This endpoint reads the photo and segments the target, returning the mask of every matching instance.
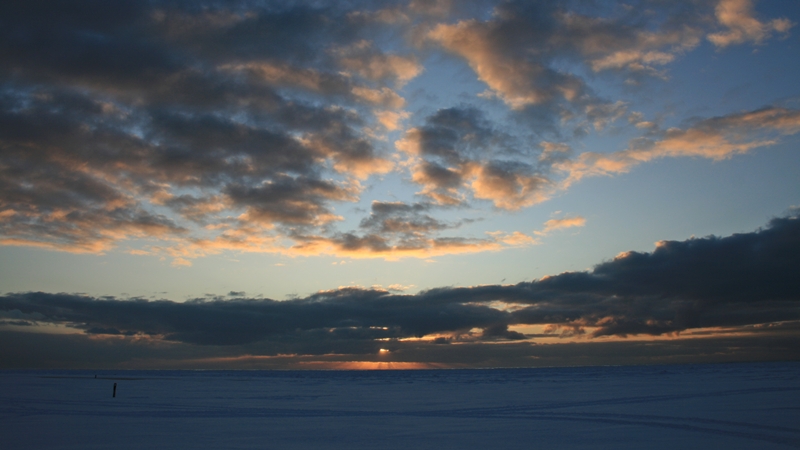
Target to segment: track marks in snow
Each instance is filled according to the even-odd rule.
[[[756,388],[710,392],[699,394],[630,396],[587,401],[557,402],[506,407],[456,408],[428,410],[378,410],[303,408],[277,408],[242,406],[182,405],[144,401],[132,398],[128,401],[104,402],[93,404],[77,401],[61,401],[56,404],[48,400],[30,400],[26,402],[10,397],[2,398],[4,416],[38,416],[57,415],[80,416],[112,416],[124,418],[176,418],[193,419],[294,418],[301,419],[322,418],[411,417],[431,419],[494,420],[578,422],[651,427],[671,429],[774,443],[800,448],[800,429],[738,421],[722,420],[698,417],[685,417],[665,415],[598,412],[590,411],[610,406],[709,397],[723,397],[771,392],[796,391],[800,388]],[[564,409],[578,409],[566,413]]]

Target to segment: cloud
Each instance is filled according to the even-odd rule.
[[[148,140],[124,129],[133,125],[128,118],[107,114],[101,105],[75,93],[56,91],[17,92],[16,98],[7,96],[4,103],[3,140],[6,149],[2,188],[3,230],[8,242],[26,242],[74,251],[107,249],[122,239],[139,236],[162,237],[184,235],[189,226],[176,223],[176,218],[156,213],[156,206],[167,206],[184,218],[197,222],[215,222],[223,212],[245,211],[252,219],[269,220],[273,224],[318,224],[332,220],[328,202],[355,200],[358,185],[321,178],[316,172],[320,160],[329,161],[336,171],[362,178],[367,174],[387,170],[389,163],[375,155],[369,144],[350,130],[347,116],[336,110],[314,112],[320,126],[302,141],[285,134],[203,114],[179,113],[157,110],[150,113],[151,124],[145,128]],[[95,108],[77,112],[73,104],[82,101]],[[291,120],[298,109],[290,106],[282,112]],[[22,101],[31,101],[24,107],[20,107]]]
[[[699,45],[705,32],[704,17],[714,12],[702,4],[677,3],[653,10],[639,4],[624,8],[625,13],[598,15],[590,8],[562,8],[555,4],[533,5],[520,2],[504,2],[494,7],[491,17],[485,20],[469,19],[433,26],[426,35],[430,41],[467,62],[480,80],[487,84],[490,94],[500,98],[540,135],[548,130],[555,136],[567,121],[575,125],[575,133],[586,134],[591,127],[600,132],[628,114],[628,105],[621,101],[612,102],[596,95],[575,72],[563,70],[565,60],[584,65],[593,72],[614,71],[627,73],[630,81],[647,74],[666,79],[660,68]],[[468,146],[474,142],[489,148],[491,144],[484,138],[498,133],[492,126],[474,119],[448,123],[438,119],[444,110],[428,118],[426,125],[412,128],[397,145],[399,150],[422,157],[412,165],[412,180],[422,186],[420,193],[440,203],[454,205],[467,203],[471,198],[491,200],[496,208],[514,210],[539,204],[585,175],[621,173],[640,163],[663,157],[694,156],[722,159],[776,142],[768,133],[791,134],[796,133],[794,110],[768,106],[762,110],[734,114],[701,122],[683,130],[677,128],[661,131],[656,123],[637,120],[631,124],[647,133],[644,137],[632,140],[628,150],[605,154],[586,152],[573,159],[566,153],[553,152],[546,147],[535,165],[519,154],[515,158],[491,159],[497,152],[484,152],[479,160],[470,154]],[[716,10],[718,14],[728,4],[722,1]],[[471,112],[472,117],[480,117],[480,113]],[[566,179],[557,179],[566,172]],[[543,141],[545,147],[554,143]]]
[[[358,98],[365,102],[378,106],[382,108],[399,109],[405,105],[405,100],[392,90],[386,87],[379,89],[375,89],[357,86],[352,89],[352,93]]]
[[[410,113],[403,111],[399,112],[391,111],[376,111],[375,115],[381,125],[382,125],[389,131],[393,131],[397,130],[401,128],[401,122],[406,119],[410,117]]]
[[[457,226],[444,223],[424,213],[432,209],[430,205],[421,203],[411,204],[400,202],[386,202],[372,201],[370,217],[361,221],[360,227],[382,233],[396,233],[408,235],[424,235],[434,231],[438,231]]]
[[[732,327],[797,319],[796,295],[792,292],[797,283],[790,275],[797,263],[790,255],[798,244],[797,235],[800,225],[796,215],[772,220],[767,228],[752,233],[738,234],[723,238],[712,237],[691,239],[687,241],[661,241],[652,253],[627,252],[595,267],[591,273],[568,273],[545,278],[535,283],[540,288],[539,293],[554,300],[552,310],[541,304],[514,312],[529,320],[549,314],[565,318],[568,322],[594,326],[593,336],[643,334],[659,334],[703,327]],[[577,317],[573,308],[580,310],[591,304],[592,313],[583,310]]]
[[[79,334],[57,335],[5,330],[0,330],[0,367],[7,369],[236,369],[373,369],[388,368],[549,367],[581,365],[609,365],[696,363],[746,361],[795,360],[798,356],[796,338],[790,333],[766,333],[747,336],[729,336],[675,339],[663,341],[618,341],[581,343],[566,345],[533,345],[525,341],[509,342],[502,345],[487,345],[482,342],[460,342],[456,345],[445,345],[451,340],[427,341],[420,340],[391,343],[392,351],[387,355],[379,355],[379,349],[387,345],[386,341],[364,345],[362,341],[339,341],[335,348],[346,349],[348,353],[291,353],[308,347],[289,340],[281,344],[287,353],[273,353],[277,348],[257,345],[233,346],[201,346],[189,344],[157,342],[124,336],[117,337]]]
[[[409,4],[409,9],[416,13],[444,17],[450,12],[453,6],[452,0],[412,0]]]
[[[529,105],[536,105],[550,102],[562,97],[570,101],[578,97],[584,88],[583,83],[576,77],[554,70],[535,60],[515,58],[513,54],[509,54],[509,48],[514,49],[513,45],[526,37],[530,38],[528,45],[532,47],[539,39],[529,31],[533,25],[517,19],[509,12],[498,20],[490,22],[480,22],[473,20],[463,21],[453,25],[440,24],[428,33],[428,38],[438,43],[448,50],[464,58],[482,81],[486,83],[494,94],[498,96],[513,109],[522,109]],[[519,36],[512,40],[513,35]]]
[[[490,161],[485,164],[472,169],[469,173],[474,176],[471,186],[475,198],[491,200],[496,207],[509,210],[515,210],[540,203],[549,198],[547,193],[551,181],[546,177],[535,173],[534,168],[521,162],[498,161]]]
[[[627,172],[636,165],[657,159],[669,157],[698,157],[716,160],[722,160],[757,148],[774,144],[778,136],[800,133],[800,111],[785,108],[768,106],[757,110],[701,120],[686,129],[672,128],[662,132],[659,139],[644,138],[633,140],[628,149],[610,153],[585,152],[570,160],[565,160],[554,165],[557,170],[566,173],[567,177],[562,181],[564,188],[586,176],[611,175]]]
[[[400,87],[418,75],[422,72],[422,66],[413,55],[409,56],[402,56],[394,54],[386,54],[379,51],[371,42],[363,40],[349,47],[339,49],[335,52],[339,60],[339,64],[347,70],[371,81],[391,82]]]
[[[775,107],[700,121],[687,128],[662,130],[660,123],[630,114],[628,103],[602,98],[587,85],[587,73],[600,72],[663,76],[662,68],[698,43],[714,13],[725,29],[708,37],[719,42],[761,42],[774,33],[786,33],[792,24],[784,19],[758,20],[749,2],[720,2],[716,10],[700,2],[645,3],[619,9],[590,4],[511,2],[464,4],[447,1],[388,2],[340,5],[299,2],[176,3],[172,2],[52,3],[36,0],[0,6],[0,245],[24,245],[71,252],[102,253],[136,239],[138,253],[171,257],[180,266],[195,258],[227,251],[398,257],[501,250],[535,240],[514,230],[477,237],[456,235],[458,221],[446,223],[438,216],[445,207],[488,207],[512,212],[539,204],[584,176],[621,173],[643,162],[664,157],[693,156],[721,159],[776,142],[778,136],[798,132],[796,111]],[[487,93],[465,105],[411,111],[404,95],[443,51],[463,60],[487,87]],[[389,172],[403,171],[418,186],[419,202],[437,208],[373,218],[375,226],[341,229],[343,204],[356,202]],[[646,134],[621,152],[572,154],[569,134],[612,132],[625,115]],[[510,110],[510,121],[475,105],[496,105],[490,97],[498,97]]]
[[[281,86],[293,86],[324,93],[333,94],[343,94],[349,90],[348,81],[344,78],[335,74],[328,74],[312,69],[307,69],[262,62],[253,62],[245,64],[219,66],[220,71],[244,72],[269,84]]]
[[[579,106],[600,101],[581,77],[564,69],[563,61],[567,60],[586,65],[593,72],[612,70],[663,76],[658,68],[674,61],[675,57],[697,47],[703,35],[703,16],[707,13],[702,5],[679,2],[652,8],[653,4],[627,5],[624,15],[607,11],[603,14],[587,15],[589,11],[597,13],[592,7],[582,8],[562,2],[535,3],[510,1],[497,4],[489,20],[466,19],[453,24],[438,24],[428,32],[427,38],[446,50],[463,58],[489,88],[489,93],[497,96],[513,109],[520,110],[543,105],[555,111],[572,105]]]
[[[339,219],[323,206],[326,200],[354,200],[355,196],[352,190],[328,181],[309,179],[285,177],[278,177],[275,181],[253,186],[231,185],[227,187],[223,193],[235,203],[248,206],[242,219],[249,222],[255,221],[270,224],[277,222],[289,224],[310,224],[319,225]]]
[[[583,227],[586,223],[586,219],[580,216],[575,216],[573,217],[568,217],[552,219],[545,222],[543,230],[535,233],[543,235],[554,231],[568,228],[579,227]]]
[[[392,284],[387,287],[388,292],[389,291],[398,292],[402,292],[410,289],[414,287],[414,285],[405,285],[399,284],[395,283],[397,284]]]
[[[13,293],[0,297],[1,317],[18,320],[36,317],[36,327],[60,325],[88,335],[117,336],[194,345],[237,346],[258,344],[270,354],[284,353],[317,354],[322,351],[342,353],[401,343],[404,339],[449,336],[451,340],[528,340],[532,338],[508,327],[525,325],[546,327],[534,340],[549,336],[572,339],[584,333],[583,341],[609,336],[656,335],[699,332],[724,335],[787,331],[797,338],[796,329],[784,325],[800,322],[800,283],[795,275],[800,268],[800,218],[791,216],[773,219],[765,229],[720,238],[712,236],[681,241],[661,241],[651,253],[626,252],[585,272],[569,272],[515,285],[496,285],[438,288],[411,295],[393,294],[386,290],[343,287],[288,301],[246,298],[237,291],[224,297],[199,299],[181,303],[163,300],[97,298],[75,294]]]
[[[428,197],[440,204],[457,205],[467,201],[468,191],[476,199],[490,200],[495,206],[502,209],[515,210],[544,201],[551,186],[550,180],[533,166],[520,160],[526,152],[518,148],[510,136],[494,127],[484,116],[480,110],[469,107],[441,109],[427,118],[424,126],[412,128],[406,134],[404,138],[396,142],[397,148],[412,157],[411,180],[422,186],[420,194]]]
[[[496,232],[487,232],[487,238],[450,237],[416,233],[408,235],[388,235],[373,233],[340,233],[330,237],[314,235],[302,235],[294,236],[296,244],[284,251],[291,255],[332,255],[353,258],[380,258],[390,260],[396,260],[409,257],[425,259],[437,256],[465,254],[504,250],[510,248],[529,246],[536,243],[534,239],[518,231],[510,232],[500,231]],[[402,224],[403,227],[416,226],[419,224]]]
[[[558,14],[558,19],[564,31],[555,38],[561,44],[576,49],[593,71],[618,70],[642,71],[658,75],[656,67],[665,65],[674,61],[676,56],[690,50],[699,44],[702,31],[698,24],[686,17],[682,11],[674,12],[681,20],[675,20],[671,17],[661,18],[660,26],[655,30],[649,29],[637,24],[635,18],[640,14],[648,14],[644,11],[636,10],[623,19],[601,18],[590,17],[571,12]]]
[[[795,24],[785,18],[774,19],[768,22],[763,22],[754,17],[753,4],[752,0],[720,0],[715,9],[715,14],[719,24],[725,27],[725,31],[710,34],[706,37],[715,45],[723,48],[730,45],[751,42],[759,44],[770,37],[773,32],[787,34]]]
[[[357,48],[362,42],[346,19],[347,11],[299,6],[282,7],[244,2],[239,9],[222,6],[190,8],[157,3],[104,5],[83,4],[43,6],[35,2],[3,8],[2,17],[18,31],[3,26],[0,45],[10,50],[0,54],[4,69],[0,73],[0,237],[2,244],[38,246],[73,252],[103,252],[128,239],[148,239],[186,264],[188,254],[207,254],[197,248],[241,248],[236,242],[273,242],[294,227],[322,227],[338,219],[332,204],[358,200],[360,180],[392,170],[393,163],[377,151],[366,132],[375,107],[386,127],[396,126],[406,113],[389,111],[401,107],[405,100],[388,87],[371,86],[332,69],[329,42],[337,42],[340,48]],[[407,82],[419,68],[413,59],[388,55],[370,45],[364,55],[349,55],[374,60],[374,72],[360,74],[368,81]],[[380,60],[389,65],[380,73]]]

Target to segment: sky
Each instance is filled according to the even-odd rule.
[[[0,4],[0,368],[342,368],[489,367],[800,359],[800,138],[800,3],[773,0],[511,1],[41,1]]]

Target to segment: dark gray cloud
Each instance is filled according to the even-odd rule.
[[[214,243],[212,252],[242,248],[247,241],[260,250],[290,253],[292,248],[327,239],[334,247],[382,252],[388,248],[452,248],[497,249],[483,241],[436,234],[452,226],[435,218],[433,212],[382,219],[369,217],[360,233],[335,230],[337,204],[356,201],[372,176],[410,167],[412,181],[422,186],[420,194],[441,205],[459,205],[486,199],[499,209],[515,210],[543,202],[556,190],[553,163],[577,180],[583,172],[559,158],[539,158],[541,136],[578,136],[607,127],[627,112],[627,104],[602,98],[587,85],[588,73],[612,73],[633,80],[663,76],[662,67],[695,46],[715,16],[710,3],[643,0],[619,7],[602,2],[411,2],[390,0],[378,2],[254,1],[54,1],[35,0],[0,4],[0,244],[29,245],[72,251],[101,252],[129,239],[144,238],[161,243],[148,248],[180,259],[208,254],[193,247],[197,242]],[[489,89],[481,97],[498,97],[512,109],[514,135],[474,106],[445,107],[419,121],[396,146],[417,157],[409,167],[389,156],[388,134],[412,119],[399,89],[424,71],[421,61],[430,49],[447,51],[466,61]],[[745,37],[732,21],[716,36],[729,44],[768,39],[771,28]],[[770,22],[775,31],[791,24],[784,19]]]
[[[563,121],[570,119],[575,136],[586,135],[588,127],[603,128],[618,118],[625,105],[610,101],[590,88],[591,73],[612,73],[630,86],[665,77],[665,66],[698,45],[714,15],[714,4],[707,2],[665,2],[648,0],[629,2],[623,5],[604,2],[562,1],[502,1],[492,5],[492,13],[484,15],[485,20],[467,19],[452,23],[440,23],[424,30],[426,40],[465,60],[489,89],[484,96],[495,96],[512,108],[519,122],[541,136],[570,138]],[[580,70],[568,69],[568,65],[584,68]]]
[[[419,149],[421,154],[427,157],[437,157],[445,163],[458,164],[464,160],[474,159],[482,153],[497,151],[503,147],[508,137],[494,127],[484,116],[482,111],[474,107],[464,106],[441,109],[427,118],[424,126],[417,128]]]
[[[481,110],[467,105],[439,110],[427,118],[424,125],[410,129],[403,140],[398,143],[398,147],[419,160],[412,170],[412,180],[424,187],[420,193],[440,204],[449,205],[463,204],[472,198],[490,200],[496,207],[504,209],[518,209],[542,201],[551,185],[547,165],[532,164],[540,150],[534,146],[520,144],[516,139],[489,121]]]
[[[389,75],[372,79],[342,74],[334,48],[362,43],[364,25],[348,20],[349,9],[303,2],[117,2],[113,4],[92,1],[32,2],[0,5],[0,205],[2,242],[80,251],[102,251],[129,237],[186,236],[193,222],[238,227],[248,225],[228,220],[243,213],[269,227],[319,226],[332,220],[331,203],[356,200],[358,189],[340,180],[388,171],[391,165],[363,134],[372,107],[387,107],[403,100],[383,83],[395,79]],[[372,45],[368,56],[389,58]]]
[[[8,325],[20,320],[42,326],[49,324],[65,325],[89,335],[140,337],[149,340],[205,346],[230,346],[234,353],[253,345],[266,354],[290,353],[309,354],[374,352],[376,346],[403,348],[412,345],[398,339],[428,336],[450,336],[434,342],[513,341],[534,338],[508,328],[515,325],[548,325],[541,337],[573,336],[588,332],[589,341],[604,336],[658,335],[679,332],[715,335],[722,329],[750,335],[766,333],[796,340],[800,310],[800,218],[792,216],[773,219],[766,228],[750,233],[662,242],[652,253],[630,252],[598,265],[590,272],[572,272],[514,285],[494,285],[460,288],[439,288],[412,295],[393,294],[383,290],[344,288],[320,292],[301,299],[282,301],[245,298],[241,292],[231,292],[227,298],[198,299],[180,303],[170,301],[122,300],[69,294],[19,293],[0,296],[0,310]],[[378,209],[415,209],[409,205],[378,205]]]
[[[433,209],[433,205],[422,203],[409,204],[401,202],[381,202],[375,201],[371,206],[371,214],[361,222],[360,228],[382,234],[423,237],[440,230],[457,227],[458,224],[448,224],[432,217],[425,213]]]
[[[303,233],[300,229],[293,230],[292,238],[299,243],[295,249],[308,254],[326,252],[352,255],[358,257],[377,255],[392,259],[407,256],[423,257],[458,252],[473,252],[513,245],[521,246],[529,244],[532,239],[520,233],[516,234],[496,233],[483,238],[444,237],[439,234],[449,230],[455,230],[465,224],[475,222],[475,219],[466,218],[454,221],[444,221],[435,218],[431,215],[448,207],[426,202],[418,203],[372,201],[370,215],[360,222],[359,229],[346,232],[334,232],[327,236],[323,236]]]
[[[230,345],[250,343],[265,339],[297,336],[301,338],[310,333],[314,341],[325,336],[355,335],[367,338],[422,336],[444,330],[456,330],[490,324],[502,320],[506,315],[489,307],[446,302],[426,302],[422,297],[392,296],[383,291],[352,289],[341,290],[316,294],[302,300],[282,301],[243,299],[221,300],[197,300],[181,303],[162,301],[99,299],[77,295],[35,293],[6,295],[3,299],[3,307],[29,314],[36,312],[46,317],[41,321],[65,324],[86,330],[88,334],[138,334],[161,337],[165,340],[205,345]]]
[[[535,282],[543,301],[534,306],[515,312],[521,321],[540,320],[544,317],[561,317],[564,322],[589,323],[600,326],[593,335],[659,334],[693,328],[737,326],[797,319],[800,312],[800,282],[793,275],[800,267],[800,221],[795,217],[772,219],[769,227],[754,233],[744,233],[722,238],[713,237],[692,239],[687,241],[662,241],[653,253],[630,252],[595,267],[591,273],[567,273]],[[584,309],[588,303],[594,306],[590,314]],[[547,297],[557,296],[560,301],[554,302]]]
[[[324,205],[327,200],[346,200],[352,195],[347,190],[334,183],[322,180],[290,177],[284,176],[276,176],[274,181],[255,186],[244,186],[237,184],[227,186],[223,192],[234,202],[241,205],[246,205],[251,220],[263,221],[267,224],[278,222],[288,224],[309,224],[331,213]]]
[[[397,362],[429,363],[434,367],[531,367],[729,362],[747,361],[796,360],[800,357],[796,328],[792,331],[761,333],[743,336],[687,338],[664,341],[595,341],[565,345],[537,345],[526,342],[513,342],[490,346],[479,342],[461,342],[457,345],[442,345],[450,341],[443,338],[436,341],[383,341],[351,340],[305,342],[295,338],[240,346],[207,346],[110,336],[100,340],[86,334],[60,335],[0,330],[0,369],[47,369],[58,368],[85,369],[94,368],[155,369],[273,369],[329,367],[324,363],[362,361]],[[391,349],[389,354],[379,354],[381,348]]]

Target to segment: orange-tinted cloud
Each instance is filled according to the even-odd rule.
[[[471,218],[440,219],[465,206],[513,211],[537,205],[584,176],[622,173],[643,162],[666,157],[694,156],[719,160],[776,142],[780,135],[798,132],[797,111],[776,107],[702,121],[685,128],[662,131],[660,119],[648,121],[626,101],[603,98],[587,85],[590,72],[655,74],[705,36],[713,13],[723,29],[708,36],[719,47],[738,42],[760,42],[793,26],[785,19],[759,19],[748,1],[720,1],[715,8],[705,4],[631,6],[619,11],[568,8],[552,2],[500,2],[478,6],[443,0],[416,0],[404,4],[372,5],[356,12],[352,4],[272,8],[258,2],[239,5],[165,6],[159,2],[112,4],[81,11],[64,4],[49,5],[50,15],[41,15],[37,2],[0,6],[0,16],[34,33],[0,33],[1,67],[13,68],[0,73],[0,245],[25,245],[72,252],[101,253],[132,243],[136,253],[166,255],[182,266],[201,256],[233,251],[399,258],[498,250],[536,242],[529,236],[512,230],[475,236],[459,231]],[[427,93],[412,86],[444,53],[464,60],[489,93],[459,106],[424,104]],[[378,200],[358,225],[342,228],[352,207],[386,175],[394,171],[415,185],[419,198],[402,202]],[[625,118],[645,135],[620,152],[571,154],[583,132],[617,132],[615,123]],[[500,112],[482,109],[489,96],[501,99]],[[412,112],[404,95],[418,103]]]
[[[399,112],[386,110],[384,111],[376,111],[375,115],[381,125],[385,127],[389,131],[393,131],[397,130],[401,128],[401,122],[410,117],[410,113],[403,111]]]
[[[583,89],[583,84],[579,79],[553,70],[535,61],[528,61],[506,54],[500,43],[493,37],[498,25],[494,23],[483,23],[472,19],[452,25],[440,24],[429,32],[428,37],[446,49],[464,58],[475,72],[480,80],[486,83],[494,94],[498,96],[513,109],[521,109],[529,105],[536,105],[551,101],[557,97],[562,97],[570,101],[576,99]]]
[[[541,232],[537,232],[537,234],[546,234],[557,230],[576,227],[581,227],[585,226],[586,222],[586,218],[579,216],[574,216],[572,217],[567,217],[561,218],[551,219],[545,222],[544,227]]]
[[[708,40],[718,47],[726,47],[730,45],[748,42],[760,44],[771,36],[773,32],[786,33],[796,24],[785,18],[774,19],[768,22],[763,22],[756,18],[753,9],[753,2],[749,0],[720,0],[715,9],[715,14],[719,24],[723,26],[725,30],[707,35]]]
[[[489,163],[474,168],[470,173],[472,180],[470,184],[475,198],[490,200],[498,208],[510,210],[516,210],[543,202],[549,198],[548,192],[551,184],[550,180],[544,176],[528,172],[525,166],[520,166],[515,164]]]
[[[515,210],[536,204],[546,200],[553,185],[546,175],[536,171],[535,167],[517,158],[510,159],[505,155],[510,153],[511,139],[488,122],[481,112],[473,108],[449,108],[440,110],[428,117],[426,125],[408,130],[403,138],[395,142],[396,148],[410,156],[411,180],[423,187],[419,194],[424,195],[443,205],[456,205],[468,201],[470,193],[473,199],[490,200],[494,206],[501,209]]]
[[[393,82],[396,86],[400,87],[421,73],[423,69],[415,56],[404,56],[393,54],[386,54],[376,49],[371,42],[363,40],[349,47],[339,49],[335,52],[341,66],[348,71],[371,81]]]
[[[674,61],[677,54],[690,50],[699,44],[702,32],[700,27],[688,23],[683,25],[654,31],[620,24],[609,19],[595,18],[572,13],[559,14],[559,20],[564,28],[563,33],[556,38],[562,45],[575,46],[585,58],[593,71],[626,69],[634,71],[648,71],[654,74],[657,66],[662,66]]]
[[[776,107],[768,107],[763,109],[703,120],[686,129],[672,128],[666,131],[660,139],[634,141],[630,148],[622,151],[604,154],[591,152],[582,153],[577,158],[556,164],[555,167],[567,174],[562,187],[566,187],[586,176],[605,175],[612,175],[626,172],[636,165],[656,159],[670,157],[698,157],[716,160],[722,160],[761,147],[776,143],[777,136],[800,133],[800,111]]]

